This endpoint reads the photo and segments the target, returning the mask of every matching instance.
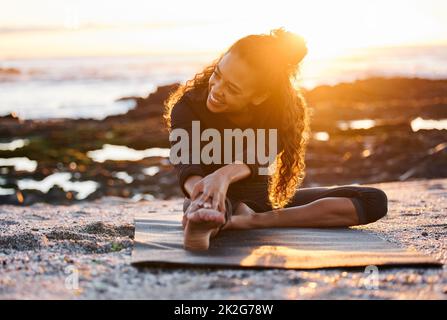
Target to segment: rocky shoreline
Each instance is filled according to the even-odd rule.
[[[16,141],[22,141],[22,147],[0,149],[0,203],[29,205],[38,202],[68,204],[87,199],[92,200],[107,196],[115,196],[135,199],[170,199],[181,195],[172,166],[164,156],[145,156],[137,160],[107,160],[101,163],[92,159],[89,152],[109,146],[127,146],[129,152],[137,153],[155,148],[169,148],[168,135],[162,119],[163,102],[178,84],[160,87],[146,97],[125,97],[121,99],[135,101],[135,107],[125,114],[110,116],[102,120],[83,119],[21,120],[13,114],[0,118],[0,145],[10,146]],[[447,80],[436,80],[401,78],[373,78],[350,83],[343,83],[333,86],[320,86],[304,93],[312,112],[311,126],[313,135],[308,147],[306,158],[307,169],[303,187],[339,184],[362,183],[374,183],[390,181],[406,181],[414,179],[447,177],[447,128],[437,129],[424,128],[426,120],[440,121],[447,118]],[[13,158],[35,162],[35,169],[27,171],[14,166],[14,161],[3,160]],[[70,173],[62,178],[69,187],[43,179],[56,173]],[[82,182],[93,184],[92,191],[85,197],[80,197],[79,189],[85,188]],[[47,184],[46,188],[31,187],[40,184]]]

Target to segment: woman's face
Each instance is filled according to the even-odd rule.
[[[218,113],[225,112],[237,113],[246,111],[248,106],[257,105],[263,102],[269,96],[265,93],[261,94],[258,93],[256,85],[258,80],[256,71],[236,54],[229,52],[221,58],[209,80],[207,107],[210,111]]]

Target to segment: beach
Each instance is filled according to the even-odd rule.
[[[124,1],[4,1],[0,19],[0,300],[193,300],[200,307],[188,309],[192,303],[181,302],[165,309],[160,301],[144,311],[158,314],[156,308],[174,314],[211,315],[205,300],[277,300],[447,300],[447,1],[390,1],[269,1],[245,2],[229,0],[202,14],[209,1]],[[290,200],[282,209],[263,213],[263,222],[240,216],[218,230],[228,233],[214,240],[206,237],[223,221],[202,202],[203,211],[190,213],[185,235],[181,227],[185,196],[195,198],[195,194],[217,201],[226,195],[259,212]],[[232,188],[229,184],[255,180],[274,172],[267,191],[270,204],[251,201],[258,189]],[[242,230],[265,223],[277,225],[327,226],[331,229]],[[306,198],[306,190],[293,197],[294,190],[316,188],[327,199]],[[252,149],[257,152],[243,152],[246,166],[235,166],[241,148]],[[169,127],[170,113],[175,106],[190,107],[172,115],[173,131]],[[252,214],[233,202],[233,214]],[[203,100],[194,99],[194,89],[206,89]],[[184,249],[206,249],[205,256]],[[262,144],[275,138],[278,149],[268,142],[268,151]],[[328,192],[317,188],[352,187]],[[277,162],[267,168],[262,163],[271,163],[278,150]],[[183,164],[196,166],[178,170],[180,157]],[[197,176],[207,176],[199,184]],[[298,208],[288,208],[306,202]]]
[[[14,112],[0,117],[0,298],[5,299],[298,299],[447,299],[446,263],[447,231],[445,222],[447,189],[447,80],[400,77],[385,78],[380,77],[315,87],[303,92],[311,113],[311,137],[306,155],[306,175],[301,187],[356,185],[374,186],[383,189],[388,195],[389,211],[387,216],[373,224],[357,227],[406,248],[418,250],[443,262],[444,268],[380,268],[379,289],[371,290],[364,286],[365,270],[320,270],[316,271],[211,269],[205,268],[166,269],[162,268],[136,269],[130,264],[135,232],[134,217],[137,213],[165,210],[177,212],[181,216],[182,196],[173,167],[169,161],[168,132],[162,118],[164,100],[180,83],[161,84],[154,91],[134,96],[123,96],[116,100],[129,105],[125,111],[100,118],[70,118],[24,119]]]
[[[5,299],[342,299],[447,299],[447,227],[445,220],[447,197],[447,179],[418,179],[413,181],[382,183],[369,185],[384,189],[389,199],[389,211],[386,217],[370,225],[355,227],[378,235],[382,238],[403,247],[430,255],[443,263],[443,268],[379,268],[379,289],[371,289],[364,285],[365,271],[357,269],[343,269],[306,271],[273,269],[261,270],[191,268],[159,268],[137,269],[130,265],[134,234],[134,216],[139,213],[160,210],[173,210],[181,216],[182,199],[131,202],[127,199],[112,197],[65,206],[40,203],[25,207],[9,205],[0,206],[0,298]]]

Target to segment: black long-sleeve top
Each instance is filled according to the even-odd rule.
[[[184,184],[188,177],[194,175],[205,176],[228,164],[223,162],[224,150],[223,145],[224,129],[233,129],[237,128],[244,130],[248,128],[257,129],[265,129],[266,144],[265,149],[265,155],[269,155],[268,129],[278,129],[275,124],[278,123],[276,117],[271,108],[259,107],[254,121],[245,127],[241,127],[237,125],[224,115],[226,113],[213,113],[207,108],[206,103],[208,92],[208,88],[194,89],[185,93],[174,106],[171,111],[171,130],[179,128],[187,130],[189,138],[189,163],[174,164],[176,170],[179,184],[185,196],[189,196],[184,188]],[[201,159],[199,164],[192,164],[192,121],[200,121],[200,135],[205,129],[212,128],[217,129],[222,137],[221,146],[221,151],[222,161],[217,164],[204,164]],[[263,181],[268,182],[268,175],[260,175],[258,169],[262,166],[266,166],[260,164],[255,156],[255,164],[247,163],[247,153],[252,151],[256,155],[256,150],[248,150],[244,141],[244,162],[250,169],[251,173],[249,177],[242,180],[246,181],[254,181],[258,182]],[[282,148],[281,138],[278,130],[277,143],[277,153],[281,152]],[[200,151],[204,145],[209,144],[209,141],[200,142]],[[171,147],[179,141],[171,141]],[[233,162],[235,150],[233,145]]]

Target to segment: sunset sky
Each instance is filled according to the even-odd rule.
[[[304,36],[307,40],[313,56],[330,56],[351,48],[437,44],[447,44],[447,0],[390,0],[364,1],[360,0],[256,1],[229,0],[223,1],[198,0],[186,1],[175,0],[165,1],[130,0],[122,1],[88,0],[65,1],[57,0],[0,0],[0,59],[13,58],[144,54],[159,53],[214,52],[223,50],[240,37],[252,33],[262,33],[280,26]]]

